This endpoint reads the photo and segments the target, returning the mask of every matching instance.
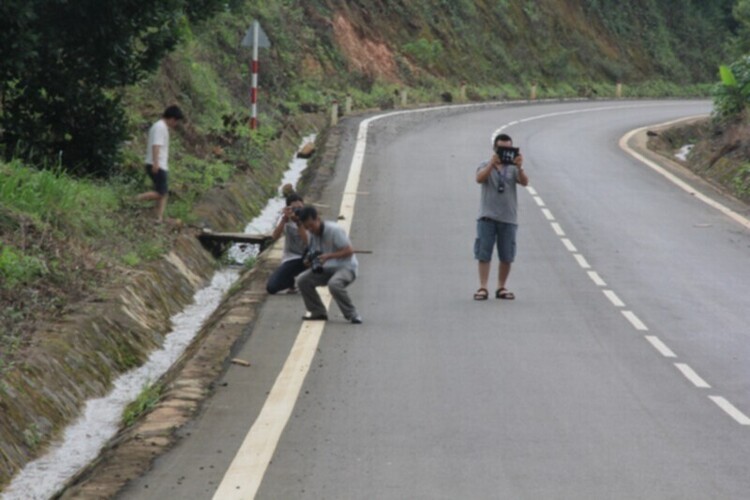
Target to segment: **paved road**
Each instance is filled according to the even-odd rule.
[[[356,247],[374,252],[360,257],[361,275],[350,290],[366,321],[362,326],[347,325],[334,308],[297,401],[256,497],[267,499],[552,499],[750,498],[750,428],[742,418],[750,413],[750,232],[622,152],[617,141],[632,128],[710,111],[708,102],[672,102],[543,104],[399,116],[372,122],[351,234]],[[182,431],[186,438],[145,477],[132,483],[122,499],[211,499],[259,411],[299,331],[299,297],[270,297],[252,336],[238,356],[252,360],[253,367],[232,367],[199,418]],[[524,153],[533,191],[520,191],[519,251],[509,284],[518,300],[475,302],[470,298],[477,285],[472,249],[479,188],[473,181],[476,165],[488,156],[491,132],[505,124]],[[353,128],[347,135],[335,178],[324,198],[338,208],[357,132]]]

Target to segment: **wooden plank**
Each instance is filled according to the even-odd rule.
[[[198,236],[199,241],[218,259],[232,243],[243,243],[259,245],[261,253],[274,241],[270,235],[260,234],[234,233],[216,233],[209,230],[203,230]]]
[[[264,244],[271,239],[271,235],[261,234],[233,233],[217,233],[204,231],[198,235],[199,239],[209,241],[224,242],[250,243],[255,244]]]

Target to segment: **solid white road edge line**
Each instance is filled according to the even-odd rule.
[[[644,127],[629,132],[621,138],[619,144],[622,149],[685,191],[694,196],[701,201],[721,212],[749,230],[750,228],[750,219],[743,216],[695,189],[695,188],[668,171],[661,166],[645,157],[628,146],[628,143],[633,136],[647,129],[667,126],[687,120],[704,116],[706,115],[699,115],[694,117],[684,118],[667,122],[661,124]]]
[[[255,497],[281,437],[291,415],[319,344],[326,322],[303,322],[291,351],[258,417],[250,429],[213,497],[214,500],[247,500]],[[398,112],[373,117],[362,121],[358,131],[357,141],[343,194],[339,214],[344,218],[338,222],[349,234],[351,227],[359,182],[365,154],[367,133],[369,123],[376,119],[402,113]],[[324,292],[321,296],[327,309],[332,299],[326,289],[319,289]]]
[[[254,498],[259,488],[277,444],[296,403],[299,391],[309,370],[325,325],[324,321],[304,322],[288,357],[257,419],[246,436],[213,497],[214,500],[245,500]],[[331,299],[329,294],[324,301],[327,307]]]
[[[212,500],[249,500],[255,497],[294,407],[316,351],[326,322],[303,322],[292,350],[276,380],[257,419],[253,424],[234,458],[214,495]],[[357,140],[343,194],[339,213],[344,219],[337,222],[349,233],[353,217],[361,172],[364,161],[368,128],[371,122],[387,117],[410,113],[429,112],[437,110],[478,107],[487,104],[471,104],[460,106],[448,106],[398,111],[374,116],[362,121],[358,129]],[[327,309],[330,305],[331,297],[325,289],[318,289],[324,292],[321,296]]]

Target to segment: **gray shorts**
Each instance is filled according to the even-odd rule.
[[[516,239],[517,225],[508,223],[500,222],[483,217],[477,220],[477,236],[474,246],[474,258],[482,262],[488,262],[492,260],[493,246],[496,245],[499,259],[500,261],[509,263],[514,261],[516,250]]]

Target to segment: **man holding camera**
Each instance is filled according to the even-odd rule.
[[[266,288],[269,294],[275,294],[283,290],[288,290],[292,294],[295,290],[295,277],[306,270],[303,260],[303,255],[308,243],[308,237],[307,232],[299,221],[296,214],[303,206],[303,200],[301,196],[293,192],[287,196],[285,201],[286,205],[272,234],[273,241],[278,240],[283,234],[285,238],[281,264],[268,279]]]
[[[315,287],[326,285],[345,318],[353,324],[362,324],[362,319],[353,304],[346,289],[357,277],[358,263],[349,238],[343,228],[330,221],[322,221],[314,207],[308,205],[298,211],[297,215],[300,222],[309,232],[310,238],[306,260],[310,268],[297,277],[297,285],[310,316],[303,316],[303,320],[328,320],[327,311]]]
[[[499,261],[498,284],[494,298],[512,300],[516,296],[505,287],[516,252],[517,212],[517,198],[516,185],[528,186],[529,179],[523,168],[523,158],[518,149],[513,147],[512,138],[505,134],[500,134],[494,137],[492,145],[494,153],[489,161],[481,163],[476,172],[476,182],[481,184],[480,210],[477,222],[477,237],[475,241],[474,254],[478,264],[480,287],[474,294],[474,300],[487,300],[489,293],[487,288],[489,277],[493,246],[497,247]]]

